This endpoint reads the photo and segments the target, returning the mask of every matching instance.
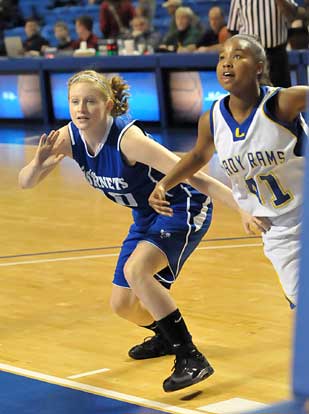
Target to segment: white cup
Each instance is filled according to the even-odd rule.
[[[85,41],[81,41],[80,44],[80,49],[85,50],[87,49],[87,42]]]
[[[135,49],[134,44],[134,40],[132,39],[127,39],[125,40],[124,41],[124,47],[126,54],[134,54]]]
[[[146,45],[143,43],[137,45],[139,54],[143,54],[144,53],[146,49]]]

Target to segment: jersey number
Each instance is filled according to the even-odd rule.
[[[262,175],[258,176],[258,180],[264,182],[272,193],[272,197],[271,202],[275,208],[280,207],[284,204],[288,203],[293,197],[289,192],[284,190],[280,184],[278,179],[274,175],[271,174],[267,175]],[[260,195],[256,181],[252,178],[245,180],[249,190],[251,193],[255,194],[262,206],[264,203]]]
[[[137,207],[138,205],[136,201],[131,193],[123,194],[121,194],[109,192],[108,193],[113,199],[114,197],[115,202],[121,205],[132,207]]]

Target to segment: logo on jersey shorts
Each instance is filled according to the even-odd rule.
[[[171,237],[171,233],[166,231],[163,229],[161,229],[160,232],[160,238],[162,239],[166,239]]]

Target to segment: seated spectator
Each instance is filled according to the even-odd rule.
[[[231,36],[231,35],[227,28],[224,16],[223,10],[219,7],[215,6],[210,9],[208,14],[208,18],[210,29],[206,30],[197,44],[197,52],[218,51],[226,39]]]
[[[158,45],[160,44],[161,36],[159,32],[157,32],[150,28],[149,20],[145,17],[137,17],[137,16],[132,19],[131,24],[132,28],[128,36],[129,38],[133,38],[135,45],[135,49],[143,53],[147,51],[152,52],[157,49]]]
[[[178,7],[175,13],[176,32],[165,38],[165,42],[159,46],[159,51],[164,51],[164,50],[180,52],[190,52],[196,50],[196,45],[200,38],[202,33],[201,30],[196,27],[194,23],[195,21],[193,12],[191,8],[187,7]]]
[[[165,40],[177,32],[177,29],[175,19],[175,13],[177,9],[177,8],[182,6],[182,0],[166,0],[162,5],[162,7],[166,8],[167,12],[169,15],[171,20],[169,25],[168,30],[163,39],[163,43],[165,43]]]
[[[54,35],[58,42],[57,46],[56,46],[58,50],[68,50],[73,49],[73,42],[70,37],[69,29],[66,23],[62,21],[58,21],[54,26]]]
[[[294,20],[291,24],[291,26],[288,32],[288,48],[291,49],[305,49],[307,50],[309,46],[309,35],[308,28],[304,20]]]
[[[23,43],[23,47],[25,55],[32,56],[39,56],[43,51],[45,46],[49,46],[48,40],[41,36],[39,23],[35,19],[31,18],[26,21],[24,28],[26,35],[26,39]]]
[[[93,48],[97,50],[98,46],[98,38],[92,33],[93,25],[93,21],[91,17],[86,15],[82,15],[77,18],[75,24],[75,28],[78,38],[78,39],[72,42],[72,45],[73,49],[79,49],[82,41],[86,41],[87,43],[87,48]]]
[[[139,0],[135,8],[135,15],[139,17],[146,17],[151,25],[153,18],[155,14],[156,6],[156,1],[154,0]]]
[[[9,29],[14,27],[21,26],[25,23],[21,15],[18,5],[18,0],[0,0],[0,31],[5,29]]]
[[[304,21],[306,26],[308,26],[309,22],[309,0],[304,0],[303,2],[303,6],[299,6],[298,5],[296,14],[295,19],[300,19]]]
[[[99,17],[100,21],[100,28],[103,35],[106,39],[111,38],[121,38],[129,32],[130,28],[130,22],[135,15],[135,10],[130,0],[106,0],[101,3],[100,9],[100,13]]]

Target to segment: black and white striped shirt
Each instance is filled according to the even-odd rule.
[[[232,31],[237,31],[241,34],[246,34],[255,35],[259,37],[263,46],[266,48],[271,48],[287,43],[288,27],[288,22],[285,16],[283,16],[276,4],[276,0],[231,0],[228,24],[228,29]],[[288,2],[297,7],[297,3],[293,0],[287,0]]]

